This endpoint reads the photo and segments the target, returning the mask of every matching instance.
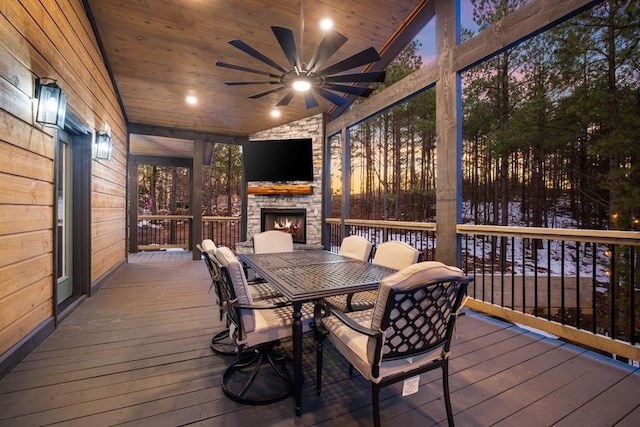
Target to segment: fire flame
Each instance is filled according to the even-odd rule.
[[[293,225],[293,224],[289,219],[285,219],[285,221],[284,225],[282,225],[276,221],[274,221],[274,229],[281,229],[283,228],[287,229],[292,227]]]

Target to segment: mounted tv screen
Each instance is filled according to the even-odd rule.
[[[313,181],[312,141],[310,137],[303,139],[251,141],[243,144],[242,150],[245,181],[271,181],[275,182],[284,181]]]

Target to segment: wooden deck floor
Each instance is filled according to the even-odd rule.
[[[128,425],[161,427],[191,424],[217,426],[369,426],[372,422],[369,385],[358,374],[348,378],[347,365],[331,347],[326,350],[322,397],[316,397],[313,391],[315,358],[312,338],[306,338],[304,366],[307,380],[304,389],[304,415],[293,416],[293,399],[262,407],[243,406],[226,399],[220,389],[220,376],[230,360],[213,354],[209,347],[210,336],[221,328],[205,265],[186,253],[182,258],[172,252],[161,254],[134,256],[99,292],[76,309],[51,336],[0,381],[0,426],[58,425],[77,426]],[[640,426],[640,375],[636,369],[553,339],[545,338],[509,324],[470,313],[459,320],[452,352],[450,381],[456,425],[461,426]],[[446,425],[439,371],[423,375],[419,392],[404,398],[399,395],[400,386],[389,387],[381,393],[381,415],[385,426],[415,426]]]

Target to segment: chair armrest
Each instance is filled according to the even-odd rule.
[[[314,313],[314,321],[317,326],[322,325],[322,318],[333,315],[348,327],[355,331],[374,338],[379,337],[382,333],[378,331],[367,328],[359,324],[349,317],[341,310],[325,302],[319,302],[315,304]]]

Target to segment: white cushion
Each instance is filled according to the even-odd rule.
[[[270,253],[293,252],[293,239],[291,234],[276,230],[270,230],[254,235],[253,238],[254,253]]]
[[[372,250],[373,244],[364,237],[355,235],[351,235],[343,239],[339,250],[340,254],[347,257],[364,261],[368,261]]]
[[[387,241],[378,245],[372,261],[375,264],[394,269],[399,270],[412,264],[416,263],[419,257],[419,251],[407,243],[399,241]]]
[[[368,337],[353,330],[332,315],[323,319],[323,324],[330,332],[328,336],[330,340],[339,352],[344,355],[355,368],[368,380],[378,383],[388,376],[412,370],[419,366],[430,362],[442,356],[442,348],[438,347],[420,356],[416,356],[410,361],[403,359],[381,362],[378,377],[373,377],[372,370],[371,356],[368,349],[371,341]],[[347,313],[347,315],[365,327],[370,327],[373,309]]]
[[[226,268],[233,284],[235,293],[239,303],[242,304],[252,304],[253,302],[242,266],[237,258],[229,248],[225,247],[219,247],[216,253],[216,258],[221,265]]]
[[[291,336],[293,315],[291,306],[274,309],[241,309],[242,327],[246,338],[239,343],[250,347],[259,344]],[[241,263],[229,248],[220,246],[216,253],[216,258],[220,264],[226,268],[233,285],[237,300],[239,304],[250,305],[263,303],[268,304],[274,301],[265,297],[255,303],[254,298],[255,292],[250,291],[254,286],[248,286]],[[310,331],[310,324],[313,319],[313,304],[303,304],[302,312],[303,332]],[[282,301],[282,297],[273,298],[278,301]]]
[[[215,256],[217,249],[216,245],[214,243],[211,239],[207,239],[203,240],[201,245],[202,249],[210,254]]]
[[[218,247],[216,254],[216,258],[221,266],[225,267],[234,290],[238,303],[245,305],[253,305],[253,299],[247,283],[243,268],[236,256],[228,247]],[[255,323],[252,310],[241,310],[243,326],[245,332],[253,331],[255,327]]]
[[[282,339],[292,335],[292,331],[293,311],[291,306],[287,306],[275,309],[266,309],[252,310],[255,323],[254,329],[247,333],[245,343],[249,347],[278,339]],[[313,303],[305,303],[302,307],[302,323],[303,333],[311,330],[310,326],[313,319]]]

